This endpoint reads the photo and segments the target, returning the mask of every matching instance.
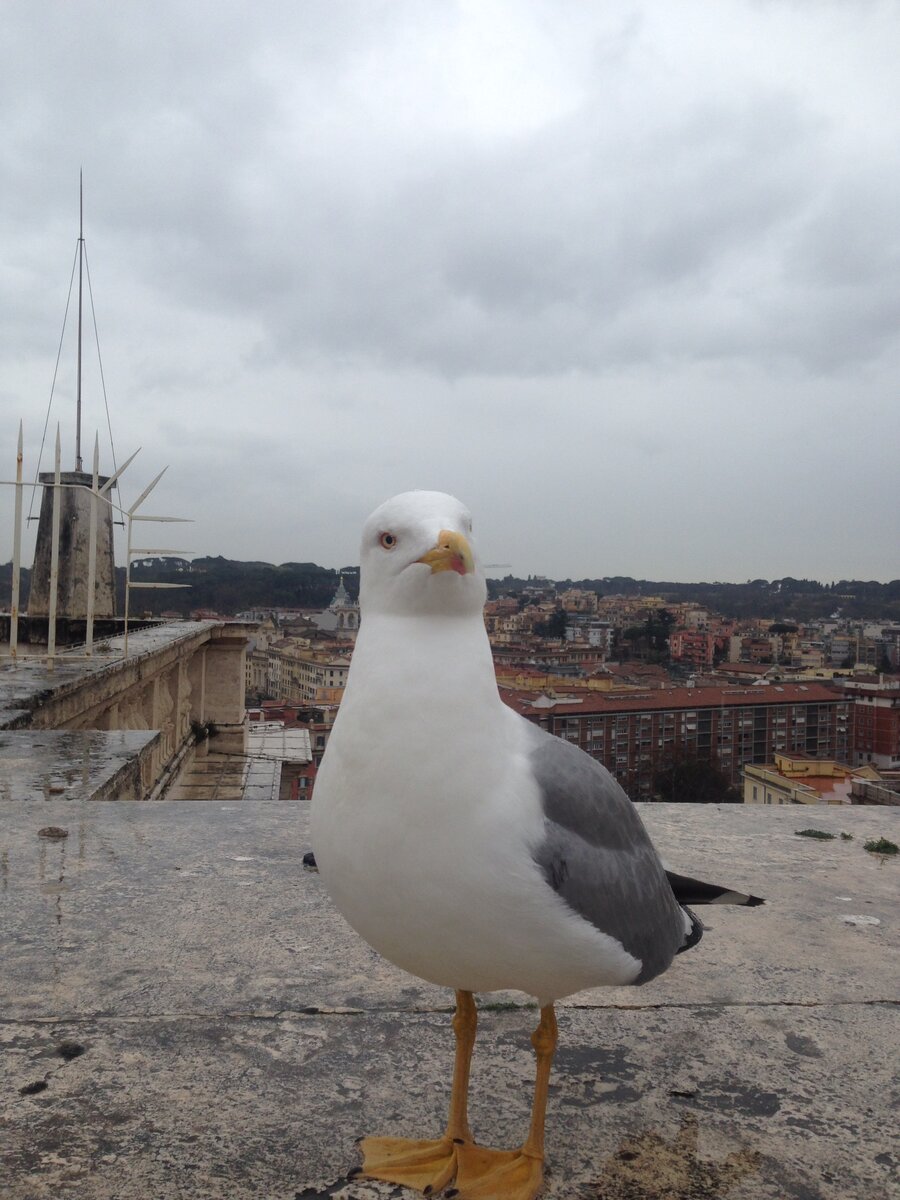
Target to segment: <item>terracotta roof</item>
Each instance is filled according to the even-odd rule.
[[[834,793],[837,789],[837,785],[846,784],[851,777],[849,771],[847,775],[833,776],[804,776],[795,780],[788,776],[783,777],[786,781],[805,784],[819,793],[823,795]]]
[[[533,702],[537,698],[535,693],[523,691],[511,688],[500,686],[498,690],[503,701],[517,712],[524,716],[532,717],[542,710],[535,708]]]
[[[820,684],[793,684],[741,688],[716,687],[698,688],[676,687],[638,693],[619,692],[605,693],[588,692],[580,702],[560,701],[545,710],[556,715],[574,715],[588,713],[622,713],[649,710],[689,709],[737,707],[753,704],[836,703],[847,699],[832,689]],[[511,689],[500,689],[504,699],[519,711],[536,712],[530,702],[534,698],[529,696],[528,710],[521,708],[521,693],[513,694]]]

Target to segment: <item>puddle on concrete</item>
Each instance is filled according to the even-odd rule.
[[[735,1152],[722,1161],[700,1158],[698,1151],[698,1122],[694,1116],[686,1116],[676,1137],[669,1141],[653,1129],[624,1139],[618,1150],[605,1164],[603,1174],[587,1193],[593,1200],[726,1200],[729,1191],[739,1182],[759,1169],[759,1154],[746,1150]]]

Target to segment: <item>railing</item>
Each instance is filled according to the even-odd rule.
[[[873,780],[865,780],[853,779],[851,783],[851,795],[854,800],[861,803],[894,806],[900,806],[900,791],[884,784],[880,784]]]
[[[83,488],[85,484],[65,483],[61,481],[61,448],[59,426],[57,426],[53,482],[25,484],[23,480],[23,426],[20,420],[18,433],[15,480],[0,480],[0,485],[15,488],[9,646],[8,652],[0,652],[0,659],[7,658],[15,665],[24,659],[44,659],[50,668],[61,654],[57,649],[60,528],[60,497],[63,488]],[[127,549],[122,657],[128,658],[130,594],[134,588],[182,589],[192,585],[169,583],[136,582],[131,579],[131,559],[151,553],[162,557],[190,554],[194,551],[169,549],[148,550],[132,547],[132,528],[135,521],[162,523],[188,523],[188,518],[137,514],[138,510],[159,482],[167,468],[158,474],[128,509],[124,509],[112,499],[111,490],[139,452],[135,451],[101,486],[99,470],[99,438],[95,437],[90,503],[85,640],[82,654],[66,649],[65,660],[92,658],[94,654],[95,597],[97,566],[97,534],[102,502],[123,518],[126,527]],[[22,535],[22,508],[23,492],[26,487],[53,487],[47,632],[47,648],[39,654],[21,654],[19,645]]]

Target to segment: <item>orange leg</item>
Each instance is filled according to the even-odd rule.
[[[551,1068],[558,1037],[555,1013],[552,1004],[542,1008],[540,1022],[531,1039],[536,1053],[536,1081],[530,1126],[527,1137],[520,1149],[512,1151],[495,1150],[468,1144],[457,1148],[458,1168],[455,1187],[447,1192],[447,1197],[456,1197],[460,1200],[534,1200],[542,1185],[543,1171],[545,1118]]]
[[[364,1159],[361,1174],[418,1189],[427,1195],[436,1194],[447,1186],[456,1175],[458,1148],[473,1143],[468,1121],[467,1107],[470,1067],[477,1026],[477,1012],[472,993],[457,990],[455,1015],[452,1023],[456,1040],[456,1052],[448,1124],[443,1137],[437,1140],[392,1138],[365,1138],[361,1143]]]

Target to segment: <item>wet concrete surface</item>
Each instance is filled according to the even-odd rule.
[[[300,865],[308,844],[306,804],[178,802],[103,806],[59,801],[5,806],[0,813],[0,1144],[0,1195],[18,1200],[168,1198],[368,1198],[411,1195],[386,1184],[345,1181],[358,1159],[354,1140],[368,1132],[433,1137],[444,1122],[452,1064],[451,994],[405,975],[373,955],[332,909],[318,876]],[[862,842],[881,835],[900,842],[897,810],[764,808],[658,805],[641,810],[670,866],[763,894],[768,903],[757,909],[707,908],[704,940],[660,979],[642,988],[585,992],[560,1005],[560,1042],[549,1105],[547,1196],[608,1200],[890,1198],[900,1194],[895,1126],[900,1089],[896,1079],[900,862],[868,855]],[[508,993],[483,998],[472,1090],[472,1120],[480,1142],[511,1146],[525,1134],[533,1067],[529,1036],[538,1016],[526,997]],[[794,835],[809,825],[853,837],[820,843]],[[37,836],[49,824],[68,829],[64,840]],[[847,916],[870,916],[880,924],[851,924]]]
[[[140,774],[141,761],[160,735],[154,730],[103,731],[99,730],[28,730],[0,730],[0,801],[30,801],[47,802],[55,800],[78,801],[128,798],[138,799],[141,793]]]

